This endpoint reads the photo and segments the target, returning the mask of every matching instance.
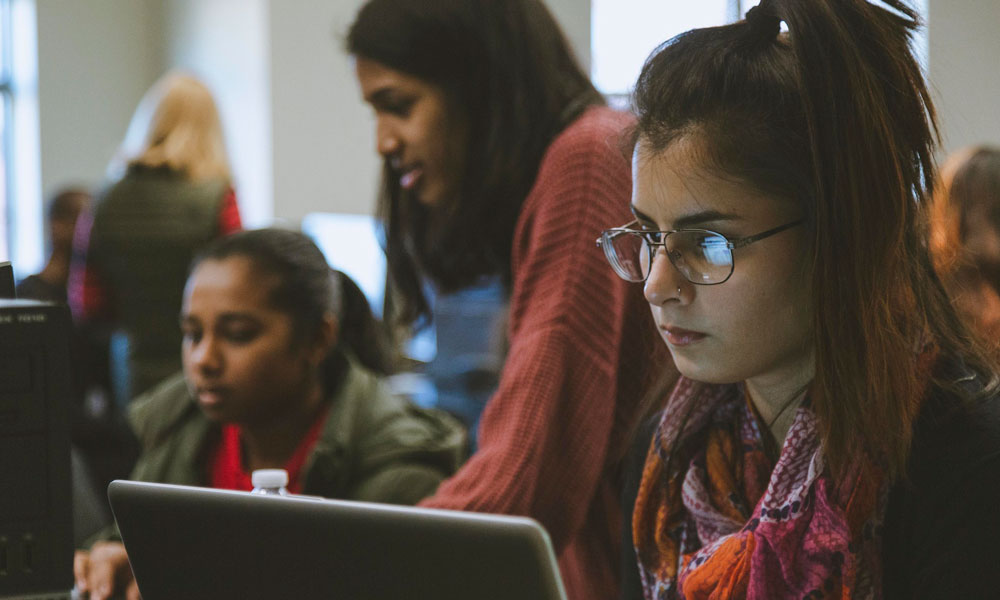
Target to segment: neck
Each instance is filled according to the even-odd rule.
[[[70,263],[70,254],[67,252],[53,252],[50,257],[46,265],[39,276],[48,283],[64,287],[67,283]]]
[[[797,407],[802,403],[809,385],[814,376],[815,368],[814,353],[810,349],[802,359],[784,368],[745,380],[746,389],[754,406],[769,429],[777,445],[781,446],[793,422]]]
[[[266,468],[283,468],[298,447],[306,433],[312,426],[324,404],[324,396],[321,383],[317,380],[304,394],[300,402],[289,403],[300,408],[293,411],[266,419],[262,422],[241,424],[247,470]]]

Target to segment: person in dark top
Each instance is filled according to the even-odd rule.
[[[208,87],[195,77],[174,70],[161,77],[149,90],[137,108],[122,148],[109,169],[118,177],[98,195],[93,210],[82,215],[76,230],[68,293],[75,323],[110,336],[111,374],[114,401],[120,408],[181,367],[176,348],[181,342],[176,323],[183,286],[192,258],[211,241],[242,229],[218,108]]]
[[[641,282],[659,330],[681,374],[631,458],[625,502],[632,507],[626,541],[636,552],[626,574],[626,596],[660,600],[678,598],[984,598],[1000,593],[1000,510],[1000,404],[996,363],[968,333],[933,269],[927,246],[927,201],[934,176],[934,109],[908,42],[918,18],[902,1],[888,0],[880,5],[860,0],[763,0],[742,22],[686,32],[666,43],[647,61],[636,86],[637,132],[633,160],[633,223],[605,231],[598,240],[614,270],[625,280]]]
[[[60,303],[65,303],[67,299],[67,282],[69,275],[74,231],[78,217],[84,211],[88,209],[92,201],[90,193],[83,188],[67,188],[57,193],[49,203],[47,217],[51,250],[48,261],[41,272],[28,276],[16,286],[17,298],[32,299]]]

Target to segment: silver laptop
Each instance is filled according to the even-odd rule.
[[[143,600],[319,598],[382,600],[566,600],[549,536],[536,521],[524,518],[297,497],[256,496],[249,493],[114,480],[107,491]]]

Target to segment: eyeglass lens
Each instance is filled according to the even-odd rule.
[[[726,239],[720,235],[703,231],[677,231],[666,236],[666,253],[672,263],[688,281],[699,284],[720,283],[728,278],[732,271],[733,265],[732,254]],[[656,248],[648,243],[648,234],[627,233],[613,236],[608,242],[614,255],[608,257],[618,273],[625,279],[636,282],[645,280],[649,275]]]

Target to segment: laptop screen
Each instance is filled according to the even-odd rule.
[[[537,522],[523,518],[331,500],[311,500],[290,496],[261,496],[248,493],[115,480],[109,488],[109,497],[143,599],[210,598],[217,600],[289,598],[333,598],[375,600],[566,600],[550,538]]]

